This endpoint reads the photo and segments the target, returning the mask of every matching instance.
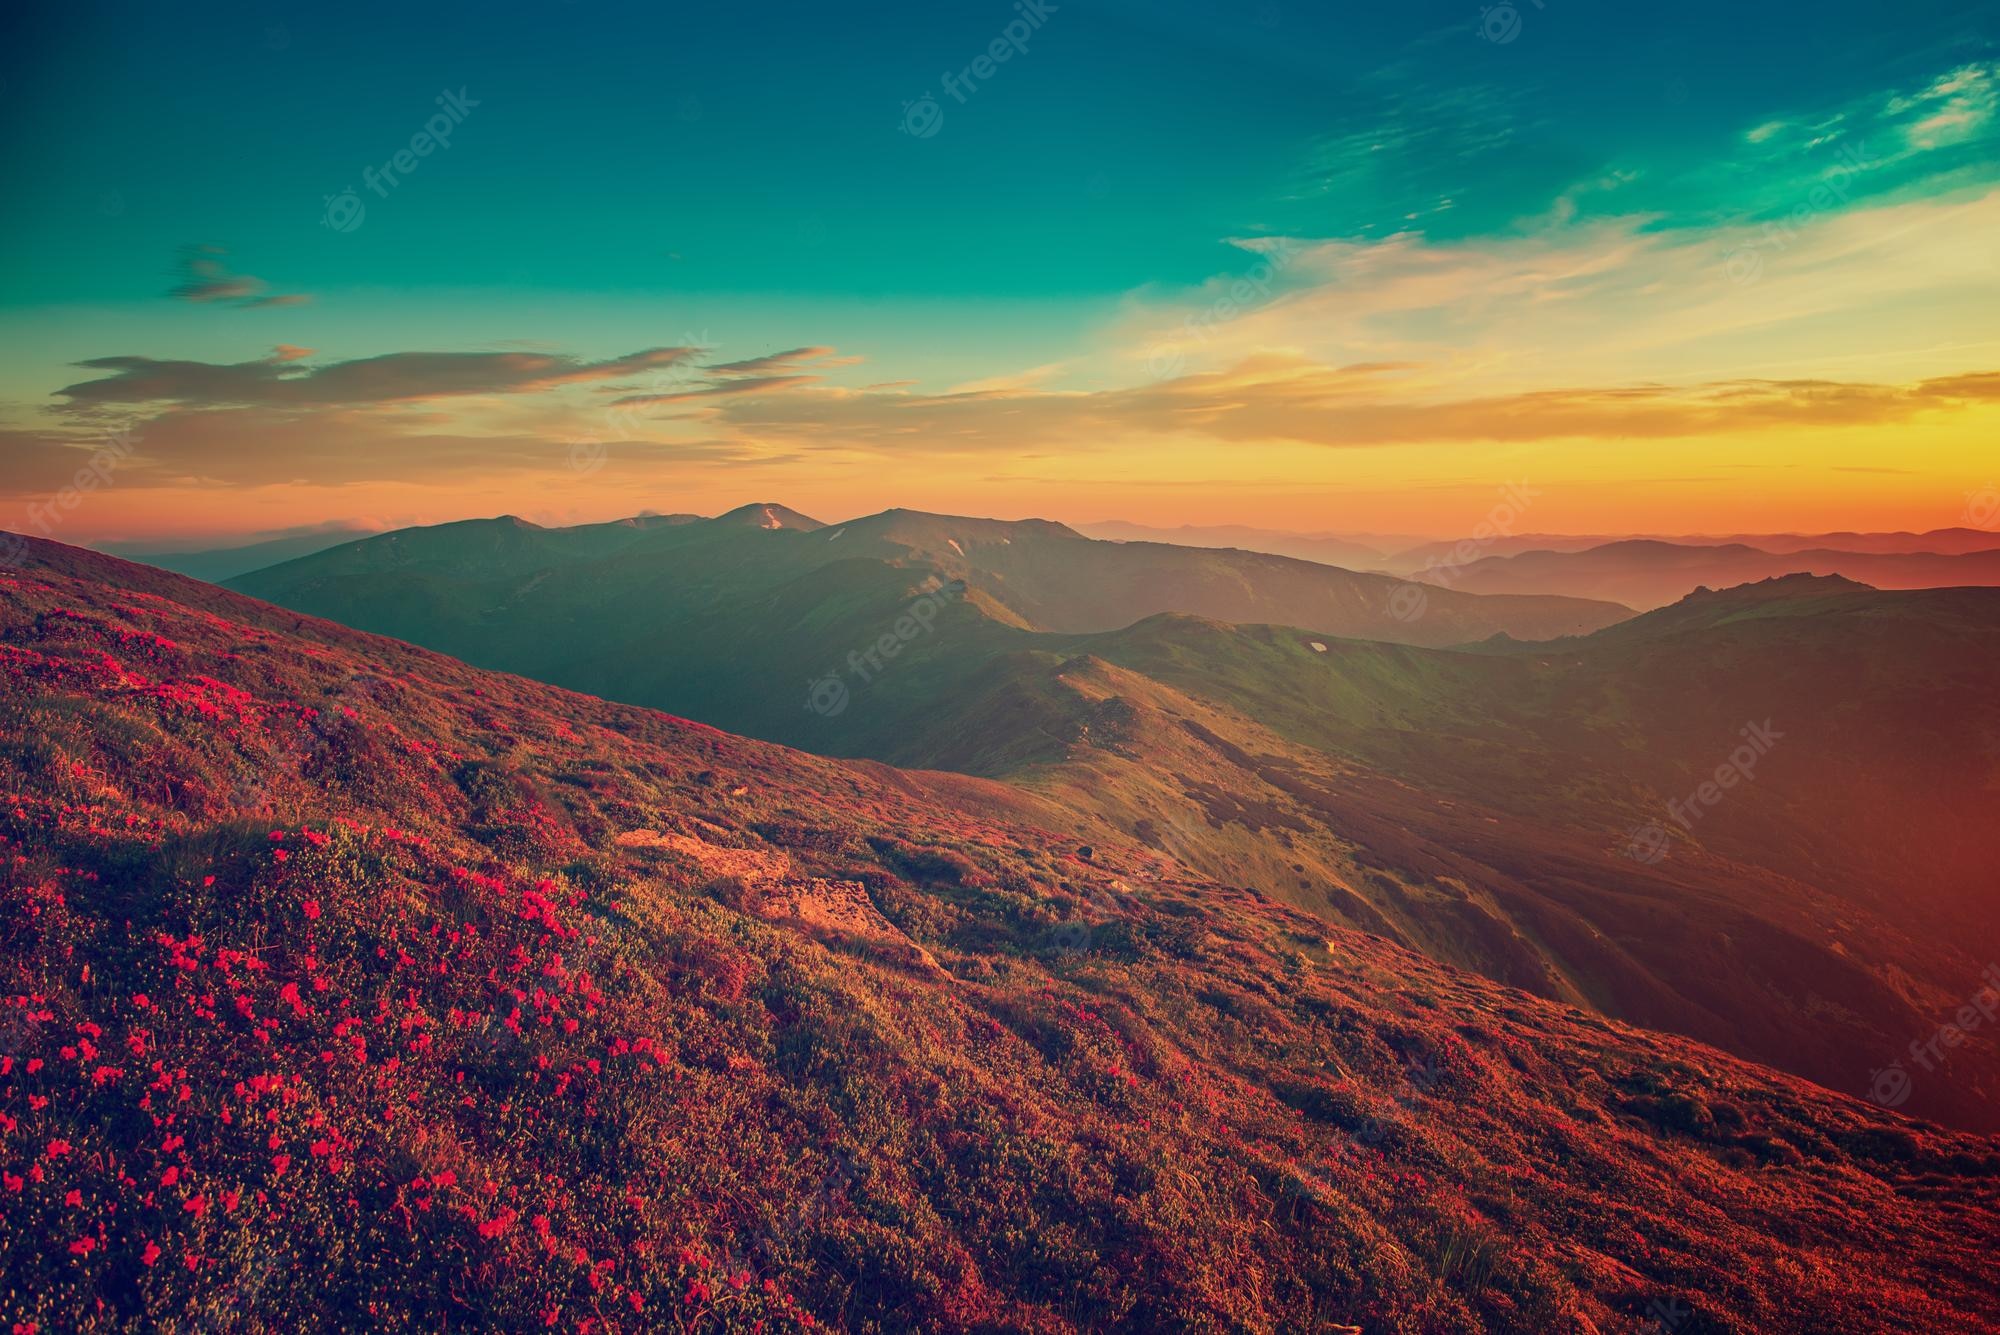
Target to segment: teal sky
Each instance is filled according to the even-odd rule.
[[[1969,3],[1605,6],[1562,0],[1351,7],[1064,0],[1025,19],[1013,4],[666,6],[560,1],[529,6],[217,5],[195,16],[140,4],[17,8],[0,23],[0,153],[10,187],[0,311],[0,422],[43,443],[89,426],[56,391],[95,376],[76,364],[114,356],[238,365],[285,344],[327,363],[416,352],[530,351],[591,361],[697,342],[734,361],[797,348],[838,348],[799,385],[936,394],[996,380],[1082,394],[1120,392],[1144,377],[1159,338],[1132,326],[1208,309],[1217,283],[1258,269],[1260,237],[1309,248],[1256,298],[1274,308],[1379,267],[1385,242],[1466,255],[1614,226],[1640,250],[1715,231],[1717,259],[1759,223],[1792,215],[1830,179],[1839,197],[1807,220],[1983,199],[1995,173],[1995,10]],[[439,93],[462,90],[472,107],[385,192],[368,187],[436,114]],[[1398,315],[1394,341],[1465,348],[1462,308],[1446,301]],[[1231,350],[1368,361],[1366,347],[1303,347],[1295,338]],[[1681,350],[1612,377],[1672,380],[1706,360]],[[695,434],[781,450],[744,413]],[[178,389],[128,411],[245,409]],[[148,483],[254,480],[162,463]],[[350,230],[329,226],[328,201],[351,193],[365,210]],[[981,75],[974,63],[1017,20],[1026,36]],[[1871,295],[1870,310],[1931,300],[1921,285]],[[1969,341],[1972,316],[1945,310],[1940,340]],[[1776,268],[1808,249],[1772,242],[1758,259]],[[1980,369],[1966,361],[1911,364],[1922,375]],[[1799,345],[1800,360],[1861,352]]]

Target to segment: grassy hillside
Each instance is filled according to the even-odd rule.
[[[1643,1033],[1508,989],[1179,869],[1135,842],[1077,839],[1071,813],[1000,784],[819,759],[464,665],[106,558],[33,542],[25,568],[0,581],[0,830],[10,853],[0,874],[0,1186],[0,1318],[23,1330],[267,1329],[1135,1329],[1420,1331],[1983,1331],[2000,1318],[1987,1277],[2000,1177],[1995,1142],[1916,1124],[1687,1042]]]

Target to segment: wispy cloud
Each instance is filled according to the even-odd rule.
[[[857,356],[840,357],[833,346],[813,345],[743,360],[708,365],[701,368],[707,378],[694,380],[689,387],[667,392],[629,395],[614,400],[613,407],[661,405],[718,398],[765,395],[823,381],[822,371],[860,364],[863,359]]]
[[[200,304],[220,304],[244,308],[297,306],[310,303],[311,297],[301,294],[275,294],[268,291],[269,286],[262,278],[230,272],[222,257],[228,252],[222,247],[210,244],[184,246],[180,259],[181,281],[166,294],[179,300]]]
[[[1777,225],[1749,221],[1699,228],[1665,228],[1645,214],[1546,224],[1528,232],[1436,241],[1412,230],[1377,239],[1295,240],[1278,291],[1225,322],[1204,321],[1213,286],[1136,296],[1106,332],[1114,355],[1139,368],[1164,343],[1174,344],[1191,369],[1221,368],[1268,351],[1293,352],[1330,366],[1380,360],[1422,363],[1430,391],[1450,386],[1482,393],[1547,385],[1557,372],[1569,383],[1697,380],[1758,371],[1776,360],[1832,371],[1861,355],[1876,376],[1886,364],[1917,377],[1956,369],[1948,364],[1896,365],[1900,347],[1995,344],[1990,302],[2000,294],[2000,271],[1967,259],[1987,256],[2000,232],[2000,189],[1955,196],[1823,211]]]
[[[1427,397],[1412,373],[1371,363],[1332,368],[1297,357],[1268,354],[1220,371],[1196,373],[1140,387],[1091,392],[1007,391],[928,395],[814,389],[755,404],[718,405],[712,424],[760,441],[782,440],[800,449],[835,448],[877,453],[1027,453],[1045,449],[1109,449],[1146,439],[1195,438],[1234,444],[1285,442],[1328,447],[1365,447],[1434,442],[1535,442],[1556,440],[1689,437],[1790,427],[1827,427],[1890,423],[2000,401],[2000,373],[1944,377],[1906,385],[1820,380],[1726,380],[1687,386],[1648,384],[1568,387],[1465,398]]]
[[[710,365],[706,369],[713,375],[720,377],[764,377],[797,373],[810,369],[814,371],[857,364],[862,360],[858,357],[837,357],[835,348],[828,346],[808,346],[744,360]]]

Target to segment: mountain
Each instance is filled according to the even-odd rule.
[[[1062,525],[1038,520],[1008,523],[894,510],[844,525],[845,542],[878,554],[925,562],[948,579],[962,579],[1031,625],[1052,631],[1085,633],[1120,629],[1151,614],[1179,613],[1235,622],[1282,621],[1335,635],[1437,645],[1485,638],[1495,632],[1533,640],[1598,628],[1630,615],[1627,609],[1606,603],[1567,599],[1478,599],[1421,593],[1395,578],[1247,551],[1091,540]],[[1408,599],[1425,598],[1420,616]]]
[[[1508,556],[1488,556],[1461,566],[1446,566],[1419,573],[1416,578],[1467,593],[1571,596],[1610,600],[1645,610],[1677,601],[1699,587],[1727,587],[1793,573],[1841,576],[1882,588],[1897,589],[2000,585],[2000,535],[1988,535],[1994,549],[1956,554],[1912,553],[1878,554],[1812,549],[1776,554],[1740,544],[1693,546],[1649,540],[1626,540],[1578,551],[1531,551]]]
[[[331,528],[241,546],[206,550],[151,550],[140,544],[106,543],[100,549],[121,558],[218,583],[278,564],[332,550],[377,536],[377,529]],[[618,521],[563,530],[547,530],[511,515],[495,521],[469,521],[510,527],[523,532],[556,532],[614,537],[651,528],[700,521],[703,515],[650,513]],[[766,520],[761,507],[744,507],[728,516],[731,522],[754,523]],[[814,523],[786,510],[791,522]],[[437,527],[460,532],[457,524]]]
[[[1413,586],[1391,577],[1247,552],[1091,540],[1050,520],[996,521],[895,510],[829,527],[777,506],[758,504],[709,521],[635,529],[620,524],[544,530],[510,517],[399,531],[237,578],[231,586],[279,602],[330,597],[353,611],[315,603],[320,613],[395,635],[423,625],[428,640],[485,663],[477,637],[485,610],[465,626],[437,626],[431,618],[455,614],[418,596],[444,579],[463,586],[445,600],[532,616],[531,604],[556,614],[632,616],[630,583],[646,583],[674,566],[720,571],[746,560],[745,589],[767,579],[832,579],[845,561],[923,569],[947,581],[960,580],[982,605],[1022,626],[1077,633],[1116,630],[1153,613],[1176,612],[1234,621],[1282,620],[1331,634],[1428,644],[1459,643],[1503,633],[1530,640],[1590,630],[1622,620],[1630,611],[1610,604],[1559,598],[1481,598]],[[658,618],[734,607],[743,592],[704,576],[696,590],[648,588],[647,598],[669,600],[642,613]],[[523,589],[507,581],[560,565],[565,577]],[[384,597],[403,610],[384,610]]]
[[[2000,532],[1991,529],[1955,527],[1919,532],[1860,533],[1848,531],[1813,534],[1745,535],[1707,539],[1675,539],[1684,542],[1740,543],[1778,554],[1815,550],[1828,550],[1873,554],[1923,554],[1956,555],[2000,549]]]
[[[2000,1317],[1988,1270],[2000,1216],[2000,1143],[1911,1121],[1687,1041],[1639,1031],[1469,975],[1186,870],[1133,840],[1091,836],[1066,806],[990,781],[813,757],[464,664],[101,555],[30,540],[0,584],[0,830],[10,852],[0,873],[0,1190],[0,1317],[25,1330],[258,1329],[901,1330],[1988,1331]]]
[[[1853,555],[1963,555],[2000,549],[2000,532],[1960,527],[1923,532],[1865,533],[1693,535],[1569,535],[1525,534],[1456,539],[1417,544],[1396,550],[1379,563],[1383,569],[1412,577],[1441,565],[1461,569],[1488,558],[1502,558],[1534,553],[1574,553],[1632,542],[1659,544],[1677,547],[1746,548],[1774,555],[1829,552]]]
[[[1060,526],[893,513],[808,532],[716,523],[682,525],[594,553],[585,538],[507,527],[503,562],[482,529],[418,531],[258,573],[239,584],[273,601],[544,680],[828,754],[1000,778],[1195,869],[1551,999],[1708,1042],[1855,1094],[1962,1005],[2000,949],[2000,909],[1984,891],[2000,845],[1990,813],[2000,747],[2000,593],[1878,594],[1844,582],[1786,581],[1713,595],[1546,646],[1501,639],[1454,652],[1173,613],[1124,624],[1111,588],[1140,605],[1159,571],[1255,572],[1228,552],[1165,558],[1077,538]],[[1957,1125],[2000,1130],[2000,1046],[1976,1033],[1910,1093],[1910,1109]],[[1783,736],[1728,801],[1674,816],[1766,719]],[[1261,608],[1298,608],[1306,601],[1238,587]],[[1420,598],[1403,608],[1422,624],[1435,611]],[[1217,588],[1184,579],[1181,596]]]
[[[1121,521],[1106,521],[1075,526],[1087,537],[1122,542],[1136,541],[1204,548],[1231,548],[1283,556],[1351,569],[1371,569],[1381,565],[1389,551],[1413,545],[1414,539],[1403,538],[1369,541],[1336,534],[1297,533],[1235,525],[1156,527]]]

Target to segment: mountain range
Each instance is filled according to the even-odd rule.
[[[1131,839],[1187,867],[1559,1002],[1700,1041],[1862,1095],[1963,1005],[2000,949],[2000,914],[1985,891],[2000,848],[1992,812],[2000,743],[2000,591],[1881,592],[1838,579],[1786,578],[1701,596],[1633,619],[1595,603],[1495,599],[1247,553],[1087,540],[1062,526],[892,512],[829,527],[773,504],[705,520],[665,519],[552,530],[503,519],[386,534],[242,577],[233,586],[257,597],[505,670],[818,752],[998,779],[1069,810],[1090,829]],[[1977,1032],[1906,1091],[1908,1110],[1968,1127],[1999,1130],[2000,1047]]]
[[[0,581],[0,835],[4,835],[0,1136],[5,1314],[17,1330],[332,1329],[362,1318],[374,1329],[1063,1330],[1086,1327],[1332,1332],[1989,1330],[2000,1317],[1988,1271],[2000,1214],[2000,1155],[1991,1139],[1922,1124],[1715,1050],[1506,986],[1214,878],[1034,786],[813,756],[467,664],[163,572],[32,539]],[[1688,608],[1550,650],[1582,661],[1707,632],[1754,656],[1772,623],[1805,633],[1828,601],[1859,622],[1896,611],[1862,590],[1781,590]],[[773,513],[769,530],[726,525],[728,565],[681,567],[658,583],[741,588],[744,570],[790,574],[789,544],[819,536]],[[1414,647],[1302,644],[1298,633],[1251,627],[1236,650],[1444,671]],[[390,541],[428,560],[423,597],[444,604],[446,551],[469,537],[458,579],[516,539],[482,526]],[[944,643],[976,614],[1020,636],[970,583],[912,643]],[[1131,669],[1030,646],[1086,693]],[[888,585],[865,557],[807,571],[855,592]],[[1452,662],[1529,680],[1545,660],[1500,650]],[[1130,631],[1177,649],[1176,627],[1227,637],[1215,624],[1158,617]],[[618,535],[586,532],[545,548],[600,562]],[[772,626],[795,609],[781,584],[753,606]],[[559,565],[514,571],[517,589],[576,578]],[[1972,620],[1984,609],[1960,604],[1923,618]]]
[[[1572,551],[1531,550],[1504,556],[1484,556],[1463,565],[1449,564],[1413,572],[1412,577],[1463,592],[1596,598],[1647,611],[1677,601],[1699,587],[1721,588],[1798,573],[1841,577],[1881,588],[1904,589],[2000,585],[2000,535],[1987,535],[1991,548],[1965,552],[1898,552],[1876,553],[1809,548],[1781,552],[1735,543],[1701,546],[1633,539]]]

